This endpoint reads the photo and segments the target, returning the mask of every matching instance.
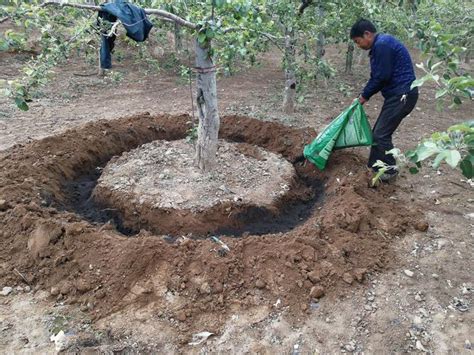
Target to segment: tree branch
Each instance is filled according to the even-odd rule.
[[[9,18],[8,16],[4,17],[0,19],[0,24],[7,21]]]
[[[152,15],[156,15],[165,19],[170,20],[182,26],[195,30],[199,27],[197,25],[178,16],[163,10],[155,9],[144,9],[146,14]],[[70,3],[61,2],[53,1],[45,1],[40,7],[53,6],[70,7],[88,10],[95,11],[101,11],[102,9],[100,6],[84,4]]]
[[[223,32],[225,34],[236,31],[241,30],[245,30],[254,32],[260,35],[265,37],[278,47],[282,52],[284,50],[283,49],[278,41],[282,41],[285,39],[281,37],[277,37],[271,34],[264,32],[258,31],[258,30],[241,27],[229,27],[231,28],[224,29]]]
[[[171,20],[176,23],[177,23],[182,26],[195,30],[199,28],[197,24],[190,22],[178,16],[163,10],[155,9],[145,9],[145,12],[150,15],[155,15]]]

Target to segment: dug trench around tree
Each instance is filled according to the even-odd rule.
[[[291,314],[302,316],[308,308],[301,307],[319,298],[345,292],[350,285],[363,283],[366,272],[384,269],[396,262],[390,248],[391,241],[412,229],[424,217],[416,206],[402,206],[388,198],[394,189],[390,185],[377,190],[367,189],[363,159],[351,152],[335,152],[326,171],[321,172],[309,163],[296,163],[304,147],[317,133],[310,129],[294,129],[280,124],[235,116],[222,118],[220,137],[228,141],[244,143],[280,155],[293,164],[305,191],[312,190],[312,194],[294,195],[295,200],[306,201],[311,205],[324,189],[324,199],[306,210],[278,231],[231,230],[228,234],[242,234],[241,238],[220,237],[230,250],[225,256],[218,252],[220,246],[208,238],[202,239],[183,238],[178,232],[170,243],[167,237],[142,228],[132,237],[125,236],[107,221],[111,216],[91,222],[85,212],[77,213],[69,210],[72,191],[76,193],[76,201],[84,201],[100,172],[96,167],[103,167],[112,158],[146,143],[158,140],[172,141],[186,137],[188,116],[152,116],[144,114],[112,121],[94,122],[56,136],[17,146],[3,152],[0,158],[0,195],[3,202],[0,214],[3,225],[0,242],[0,257],[4,262],[0,272],[0,278],[4,283],[13,285],[24,282],[14,270],[18,270],[32,286],[50,292],[51,299],[86,307],[92,318],[97,320],[127,309],[144,309],[161,314],[160,321],[175,325],[184,333],[205,329],[218,330],[231,314],[254,307],[272,307],[279,298],[281,307],[289,307]],[[140,228],[123,226],[133,232]],[[227,233],[216,228],[213,233]]]
[[[214,235],[242,236],[251,234],[258,235],[289,231],[309,217],[316,203],[322,199],[322,182],[314,177],[301,176],[298,172],[300,164],[293,166],[280,156],[243,143],[231,144],[221,140],[217,168],[206,174],[193,166],[193,151],[190,144],[178,141],[156,141],[142,146],[113,159],[105,169],[97,167],[87,174],[66,184],[68,193],[67,209],[80,215],[93,223],[111,223],[124,235],[135,235],[144,230],[160,235],[164,234],[174,239],[184,235],[195,238],[204,238]]]

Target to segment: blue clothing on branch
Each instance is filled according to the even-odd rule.
[[[411,84],[416,79],[412,61],[409,53],[405,46],[393,36],[386,34],[377,34],[369,54],[370,58],[371,72],[371,76],[362,93],[363,98],[368,99],[380,90],[384,98],[406,94],[410,91]]]
[[[115,0],[113,2],[102,4],[99,13],[99,18],[113,23],[119,20],[125,28],[128,37],[138,42],[142,42],[146,40],[153,25],[148,19],[145,10],[124,0]],[[115,35],[107,36],[107,34],[102,33],[101,37],[100,60],[101,69],[110,69],[112,66],[111,53],[114,47]]]

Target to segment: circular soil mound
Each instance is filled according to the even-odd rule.
[[[296,172],[292,165],[281,156],[256,147],[241,143],[230,143],[220,140],[214,169],[210,172],[203,172],[194,166],[194,146],[184,140],[169,141],[161,140],[145,144],[110,161],[106,166],[93,193],[94,200],[101,205],[118,210],[122,217],[124,228],[135,230],[145,227],[155,233],[178,235],[178,234],[206,234],[227,228],[237,229],[244,223],[253,222],[262,214],[278,214],[278,206],[282,206],[289,198],[290,186],[296,185]],[[253,214],[251,219],[251,210],[259,210],[260,214]]]
[[[14,147],[0,154],[0,242],[0,278],[3,284],[13,285],[27,282],[35,288],[51,290],[51,296],[68,303],[79,303],[96,319],[127,308],[138,309],[147,306],[148,311],[182,332],[217,331],[229,314],[253,307],[288,307],[289,313],[301,316],[313,299],[326,295],[332,298],[353,283],[363,282],[365,272],[385,268],[393,257],[390,248],[392,238],[399,236],[419,221],[421,213],[390,199],[392,186],[384,186],[379,190],[368,189],[365,176],[364,159],[345,151],[334,154],[326,171],[320,172],[310,164],[295,163],[304,146],[317,134],[310,129],[300,130],[244,117],[223,117],[220,137],[230,142],[244,142],[281,155],[294,166],[298,178],[305,181],[324,183],[324,197],[308,216],[287,233],[274,233],[260,236],[249,233],[242,238],[220,237],[230,250],[225,256],[218,252],[220,246],[209,239],[195,240],[181,237],[176,240],[145,230],[131,238],[119,233],[112,224],[91,223],[78,214],[69,210],[72,201],[81,197],[81,189],[72,190],[67,187],[82,176],[94,174],[111,159],[143,144],[157,140],[185,139],[189,116],[152,116],[144,114],[111,122],[95,122],[57,136]]]

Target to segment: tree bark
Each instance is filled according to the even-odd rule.
[[[214,64],[210,55],[210,43],[203,45],[196,40],[196,59],[197,81],[197,105],[199,117],[198,134],[196,145],[196,150],[195,163],[201,170],[208,171],[212,169],[215,164],[215,159],[217,150],[218,136],[220,121],[218,111],[217,100],[216,73]]]
[[[346,59],[345,72],[348,73],[352,73],[353,58],[354,48],[354,44],[352,41],[348,43],[348,45],[346,55]]]
[[[320,30],[317,37],[316,46],[316,58],[320,60],[324,56],[325,52],[325,47],[324,49],[325,43],[325,38],[324,33]],[[318,16],[320,22],[322,22],[324,18],[324,9],[322,6],[322,2],[320,1],[317,7],[317,18]]]
[[[295,69],[296,47],[296,41],[294,37],[294,30],[286,30],[285,41],[285,80],[286,78],[283,105],[283,109],[285,113],[290,114],[294,112],[294,100],[296,93],[296,74]]]
[[[361,49],[357,49],[356,52],[358,52],[358,57],[357,64],[360,65],[366,65],[368,61],[368,55],[367,51]]]

